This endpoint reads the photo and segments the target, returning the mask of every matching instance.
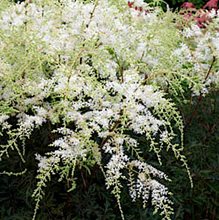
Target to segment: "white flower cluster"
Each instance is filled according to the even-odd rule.
[[[119,179],[121,178],[125,178],[122,173],[122,170],[126,168],[127,164],[127,163],[129,159],[127,155],[124,155],[124,153],[122,149],[119,150],[121,151],[116,154],[113,154],[110,160],[106,166],[107,169],[106,174],[106,182],[107,188],[109,188],[114,185],[119,184]]]
[[[131,177],[129,188],[132,199],[142,198],[145,204],[151,196],[153,206],[161,211],[163,218],[169,219],[172,211],[167,188],[157,181],[159,179],[168,180],[166,175],[143,161],[142,154],[149,148],[155,152],[161,164],[160,152],[163,148],[172,149],[176,157],[186,164],[185,158],[180,156],[182,149],[181,143],[175,141],[176,134],[181,133],[181,141],[183,130],[182,120],[173,103],[166,99],[162,89],[176,94],[180,91],[184,91],[181,84],[186,81],[194,94],[206,93],[211,82],[219,80],[218,73],[214,66],[219,55],[218,34],[205,32],[195,25],[181,31],[172,21],[175,15],[169,12],[165,15],[155,8],[151,11],[148,5],[141,0],[127,1],[99,0],[94,2],[86,3],[79,1],[63,0],[58,3],[43,0],[14,4],[2,11],[0,16],[0,127],[11,134],[7,149],[18,140],[29,138],[33,130],[48,121],[56,125],[59,136],[52,144],[52,151],[43,156],[36,156],[39,161],[38,184],[34,195],[37,199],[37,205],[42,195],[42,189],[52,173],[59,173],[62,179],[73,175],[76,167],[81,167],[85,164],[93,165],[98,164],[105,173],[106,184],[118,199],[122,183]],[[18,123],[11,131],[9,122],[10,117]],[[141,146],[138,138],[144,138],[146,146]],[[7,153],[4,149],[0,156]],[[180,130],[175,134],[175,128]],[[16,144],[16,148],[19,153],[19,148]]]
[[[151,201],[154,206],[156,211],[158,210],[162,210],[164,216],[165,215],[168,219],[173,210],[171,206],[172,202],[168,199],[169,193],[167,188],[154,179],[151,179],[151,176],[157,177],[168,180],[168,177],[162,172],[147,164],[143,162],[138,161],[134,161],[131,163],[132,169],[134,168],[138,169],[138,176],[136,180],[131,179],[129,186],[130,186],[130,195],[134,202],[136,199],[142,197],[144,206],[146,205],[150,198],[151,196]]]
[[[218,71],[217,66],[219,54],[219,48],[218,33],[215,27],[217,26],[219,20],[218,15],[216,15],[214,10],[209,14],[212,15],[212,21],[207,28],[206,32],[197,25],[193,24],[189,27],[183,28],[182,34],[185,38],[184,50],[178,55],[178,59],[186,61],[187,59],[187,64],[184,63],[187,68],[185,72],[187,76],[184,78],[188,78],[188,76],[192,76],[193,83],[191,80],[190,86],[193,92],[193,95],[196,96],[205,95],[210,87],[214,86],[218,87]],[[179,53],[179,49],[175,50]],[[174,55],[177,55],[176,51]]]
[[[60,133],[61,131],[62,135],[64,130],[64,137],[56,140],[50,145],[53,146],[59,149],[52,152],[52,155],[56,155],[56,156],[61,158],[64,160],[73,160],[77,159],[77,157],[81,158],[85,158],[86,156],[87,150],[85,145],[84,147],[82,142],[78,136],[78,134],[73,131],[69,129],[63,128],[62,130],[58,129]]]

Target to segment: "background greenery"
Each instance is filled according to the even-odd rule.
[[[171,8],[177,8],[181,6],[184,2],[187,2],[184,0],[168,0],[164,2],[167,2],[169,4]],[[206,0],[188,0],[188,2],[192,2],[196,7],[196,8],[200,8],[205,5],[206,2],[209,2]]]
[[[193,3],[196,7],[198,9],[204,6],[208,1],[209,0],[165,0],[167,1],[163,1],[169,4],[170,8],[177,9],[179,9],[181,5],[185,2],[189,2]],[[151,0],[145,0],[147,2]]]

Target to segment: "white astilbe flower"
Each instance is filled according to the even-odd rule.
[[[214,48],[216,53],[219,54],[219,39],[218,41],[219,34],[217,33],[216,32],[215,36],[214,36],[210,39],[212,43],[213,48]]]
[[[192,60],[191,52],[188,47],[187,45],[183,44],[181,44],[179,48],[178,48],[174,51],[173,52],[173,56],[174,56],[178,57],[176,58],[179,59],[180,63],[182,63],[182,64],[187,62],[191,62]]]
[[[137,198],[142,198],[143,202],[144,207],[148,202],[150,198],[152,203],[155,207],[155,211],[161,210],[161,213],[166,216],[165,217],[166,219],[170,219],[170,215],[173,211],[172,206],[171,208],[172,203],[169,199],[169,193],[167,187],[153,179],[150,177],[159,177],[159,178],[168,180],[168,178],[164,173],[149,165],[143,162],[137,161],[132,161],[130,164],[131,170],[135,170],[136,168],[138,172],[137,180],[134,176],[134,172],[130,172],[129,185],[129,193],[133,201],[136,201]]]
[[[156,206],[155,207],[155,211],[162,210],[161,214],[167,216],[167,219],[171,219],[170,216],[171,213],[173,213],[173,208],[171,207],[172,203],[168,198],[169,194],[167,187],[166,187],[155,180],[151,180],[150,186],[151,184],[151,189],[152,205]]]
[[[143,173],[148,174],[154,177],[160,177],[158,178],[162,179],[168,180],[168,178],[166,174],[161,171],[158,170],[150,165],[147,164],[147,163],[136,160],[135,160],[131,162],[132,166],[137,167],[140,173]]]
[[[9,11],[3,12],[2,17],[2,28],[7,29],[9,24],[12,26],[19,26],[26,22],[26,17],[24,11],[25,13],[25,4],[24,2],[22,3],[17,5],[11,8]]]
[[[12,125],[7,121],[9,118],[9,116],[7,115],[0,115],[0,136],[4,135],[3,134],[3,130],[5,133],[5,131],[9,131],[11,129]]]
[[[200,27],[198,25],[192,24],[191,27],[187,27],[184,29],[183,30],[183,35],[188,38],[193,37],[199,37],[203,35],[203,32],[202,32]]]
[[[52,146],[59,149],[53,152],[53,155],[56,155],[61,158],[65,160],[67,159],[71,160],[75,160],[77,157],[82,158],[86,156],[87,151],[84,147],[80,140],[74,132],[70,130],[65,131],[65,129],[63,130],[65,135],[65,136],[54,141],[51,145]],[[59,128],[59,132],[61,131]]]
[[[129,159],[127,155],[125,155],[122,149],[123,148],[120,148],[118,153],[113,154],[109,162],[107,163],[106,168],[106,184],[107,188],[112,187],[118,185],[119,189],[121,186],[121,185],[119,182],[119,180],[125,178],[122,173],[123,169],[125,169],[127,165],[127,163]]]
[[[42,157],[41,155],[37,154],[35,155],[37,160],[39,161],[38,165],[39,169],[39,172],[41,170],[45,170],[51,165],[50,162],[49,162],[47,157]]]
[[[167,97],[163,91],[169,92],[171,97],[175,95],[177,101],[180,94],[183,98],[186,90],[190,89],[192,93],[198,95],[207,93],[211,85],[218,80],[218,70],[214,67],[215,57],[219,57],[218,34],[214,33],[208,34],[194,24],[181,32],[173,21],[176,15],[170,12],[165,15],[157,8],[151,8],[142,0],[124,1],[105,0],[91,1],[84,3],[80,1],[62,0],[58,2],[40,0],[29,3],[12,4],[0,13],[0,121],[2,133],[8,134],[8,143],[1,146],[0,159],[10,149],[16,149],[23,158],[17,143],[25,144],[25,139],[30,138],[34,129],[48,125],[55,134],[51,136],[51,151],[37,157],[39,167],[37,188],[34,194],[37,203],[34,218],[46,184],[53,174],[58,174],[61,180],[70,179],[74,182],[74,168],[89,168],[97,164],[106,177],[106,185],[112,192],[119,202],[121,187],[130,180],[128,184],[131,198],[135,200],[141,197],[145,205],[151,197],[152,204],[162,213],[163,218],[170,219],[171,210],[168,189],[158,181],[165,181],[170,180],[164,173],[146,163],[144,153],[149,149],[157,155],[160,165],[162,149],[172,150],[176,158],[180,160],[190,173],[185,158],[182,154],[183,146],[183,124],[182,119],[175,106]],[[16,126],[9,126],[10,117],[15,121]]]
[[[1,125],[10,117],[8,115],[0,115],[0,123]]]
[[[40,126],[45,122],[45,118],[36,114],[37,115],[31,116],[33,115],[22,114],[18,116],[20,121],[20,124],[23,129],[31,129],[35,127],[36,124],[36,126]]]

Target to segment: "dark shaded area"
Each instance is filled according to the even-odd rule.
[[[194,4],[197,9],[202,8],[200,7],[204,6],[207,1],[208,0],[187,0],[189,1],[181,0],[166,0],[168,1],[164,1],[169,4],[170,8],[171,8],[175,9],[180,8],[181,5],[185,2],[190,2]]]
[[[175,219],[192,220],[215,220],[219,219],[219,143],[219,91],[212,91],[206,97],[202,97],[201,103],[199,97],[193,98],[191,103],[185,105],[181,104],[181,111],[184,117],[186,127],[185,132],[185,149],[184,151],[188,161],[194,184],[193,190],[191,189],[186,172],[179,165],[178,169],[175,165],[175,160],[171,161],[168,154],[166,158],[167,166],[170,168],[164,172],[169,172],[169,176],[171,176],[173,181],[169,186],[174,194],[175,212]]]

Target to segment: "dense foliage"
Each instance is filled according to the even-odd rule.
[[[181,202],[176,184],[166,183],[173,178],[182,185],[187,181],[186,186],[192,190],[192,179],[185,155],[190,159],[190,151],[184,148],[184,124],[186,137],[186,145],[190,150],[195,136],[202,136],[190,128],[199,125],[194,119],[199,113],[199,106],[210,91],[209,100],[217,89],[219,77],[218,70],[219,43],[217,30],[218,18],[214,10],[209,15],[212,21],[205,30],[196,25],[194,21],[184,21],[182,17],[169,11],[164,13],[159,7],[151,7],[142,1],[132,1],[131,7],[125,2],[99,0],[94,2],[72,1],[65,0],[58,2],[42,0],[37,2],[15,4],[4,1],[1,7],[0,30],[0,104],[1,142],[0,152],[2,175],[9,175],[2,186],[6,186],[12,175],[17,175],[12,182],[19,178],[23,178],[19,186],[25,183],[27,195],[25,204],[33,207],[28,193],[32,193],[36,203],[33,220],[39,210],[39,219],[82,218],[86,219],[99,218],[113,219],[117,216],[113,206],[108,203],[114,198],[104,190],[103,186],[99,186],[105,182],[106,187],[113,194],[122,218],[134,218],[137,214],[121,207],[134,200],[139,208],[140,201],[147,210],[139,212],[142,217],[150,215],[150,207],[160,214],[162,219],[171,219],[174,213],[174,206]],[[58,209],[44,205],[45,212],[52,213],[47,216],[40,211],[40,205],[47,195],[51,205],[57,205]],[[63,214],[63,209],[73,209],[78,206],[85,205],[83,213],[76,215],[69,211]],[[203,122],[209,132],[218,132],[214,121],[213,125]],[[182,218],[184,210],[178,206],[175,218]],[[92,195],[98,195],[98,200],[86,205]],[[163,172],[162,160],[172,168]],[[212,109],[206,110],[217,112],[217,95]],[[8,203],[11,208],[8,212],[13,214],[16,204]],[[175,192],[175,196],[171,196],[166,184]],[[8,215],[3,207],[2,212],[3,218]],[[38,162],[38,170],[35,174],[36,166],[34,156]],[[205,132],[203,146],[207,146]],[[212,149],[212,158],[217,154]],[[177,169],[177,160],[182,167]],[[194,186],[194,195],[199,190]],[[203,166],[196,163],[198,170]],[[104,207],[99,204],[105,200]],[[27,180],[19,175],[26,175]],[[210,186],[214,189],[214,181]],[[64,186],[58,182],[66,182]],[[27,220],[31,214],[27,212]],[[55,195],[56,190],[61,194]],[[81,191],[85,192],[81,198]],[[2,198],[7,201],[7,196]],[[33,193],[34,183],[36,187]],[[185,194],[191,199],[191,195]]]
[[[187,1],[181,0],[166,0],[168,1],[164,1],[167,2],[170,6],[170,7],[175,9],[179,9],[181,5],[185,2]],[[208,0],[190,0],[192,1],[188,1],[194,4],[197,8],[200,8],[204,6],[207,1]]]

